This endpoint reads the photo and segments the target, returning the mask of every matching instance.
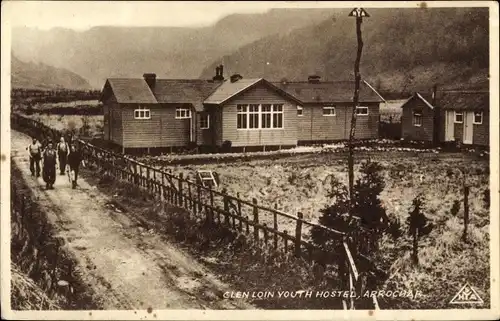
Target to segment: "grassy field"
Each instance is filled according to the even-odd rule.
[[[73,129],[78,133],[79,133],[83,126],[85,121],[87,121],[89,126],[88,131],[88,136],[97,138],[102,137],[103,133],[103,116],[91,116],[69,115],[55,115],[35,114],[23,116],[40,121],[46,125],[52,128],[65,131]]]
[[[382,165],[386,185],[381,198],[390,217],[400,219],[403,236],[397,239],[384,236],[376,260],[380,268],[390,273],[390,277],[383,287],[390,289],[420,290],[424,296],[417,299],[398,301],[398,305],[406,308],[419,306],[429,308],[437,307],[449,308],[448,303],[466,281],[474,287],[485,302],[489,300],[489,212],[483,201],[483,194],[489,183],[488,161],[459,153],[432,156],[424,158],[387,152],[371,158]],[[332,175],[347,184],[346,161],[326,155],[303,155],[272,161],[261,160],[219,164],[172,166],[167,167],[177,174],[181,173],[193,179],[197,169],[211,169],[220,174],[220,189],[226,188],[231,195],[238,193],[244,199],[257,198],[260,203],[271,207],[278,203],[278,209],[293,214],[303,212],[305,219],[314,221],[318,220],[319,210],[329,203],[327,196],[329,179]],[[417,194],[422,194],[425,201],[424,214],[436,225],[431,234],[423,238],[420,244],[420,264],[417,268],[411,264],[411,243],[405,223],[412,201]],[[469,203],[470,207],[469,239],[467,244],[461,241],[463,226],[463,205],[454,216],[451,211],[454,201],[462,202],[462,183],[459,168],[466,169],[467,183],[470,187]],[[293,231],[294,225],[283,222],[279,229]],[[380,298],[382,304],[393,306],[389,299]],[[356,173],[360,168],[357,161]]]

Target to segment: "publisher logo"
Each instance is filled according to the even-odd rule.
[[[466,283],[458,292],[453,298],[450,302],[450,304],[482,304],[484,303],[476,291],[473,287]]]

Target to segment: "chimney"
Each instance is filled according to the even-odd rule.
[[[437,98],[437,85],[436,83],[433,87],[432,96],[432,100],[431,104],[434,106],[436,106]]]
[[[318,83],[320,82],[320,78],[322,77],[316,75],[312,75],[308,77],[308,82],[311,83]]]
[[[154,73],[146,73],[142,75],[148,85],[151,89],[152,90],[154,90],[156,82],[156,74]]]
[[[230,78],[231,83],[237,82],[239,80],[243,78],[240,74],[233,74]]]
[[[215,71],[216,69],[216,74],[212,79],[215,81],[222,81],[224,80],[223,73],[223,65],[218,65],[220,66],[216,66]]]

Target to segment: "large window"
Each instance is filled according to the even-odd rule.
[[[483,113],[481,112],[474,112],[474,118],[473,123],[476,124],[482,124],[483,120]]]
[[[237,129],[279,129],[283,128],[283,104],[237,104]]]
[[[359,105],[356,109],[356,115],[368,115],[368,107],[360,106]]]
[[[191,111],[189,108],[185,108],[179,107],[180,108],[176,108],[176,114],[175,118],[178,119],[187,119],[191,118]]]
[[[415,110],[413,113],[413,125],[417,127],[421,127],[422,125],[422,112],[419,110]]]
[[[134,118],[137,119],[150,119],[151,117],[150,109],[146,108],[143,106],[139,106],[138,108],[134,110]]]
[[[455,123],[463,123],[463,112],[459,112],[455,111]]]
[[[201,112],[203,113],[200,113],[200,129],[209,129],[210,127],[210,117],[208,113],[205,112]]]
[[[335,113],[335,106],[324,106],[323,109],[323,116],[333,116],[337,115]]]

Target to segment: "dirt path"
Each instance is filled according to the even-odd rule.
[[[38,203],[45,209],[51,222],[58,231],[58,236],[63,238],[69,251],[73,253],[78,260],[78,272],[82,278],[101,297],[103,309],[247,309],[253,307],[240,301],[229,301],[222,299],[222,293],[229,290],[227,286],[219,281],[200,264],[191,257],[163,239],[159,236],[139,228],[136,223],[126,216],[111,210],[105,206],[110,200],[79,177],[79,187],[75,190],[71,189],[67,176],[58,176],[54,185],[55,190],[45,190],[45,184],[42,179],[32,177],[29,170],[29,160],[26,148],[30,142],[30,137],[12,130],[12,159],[19,168],[27,184],[33,191]]]

